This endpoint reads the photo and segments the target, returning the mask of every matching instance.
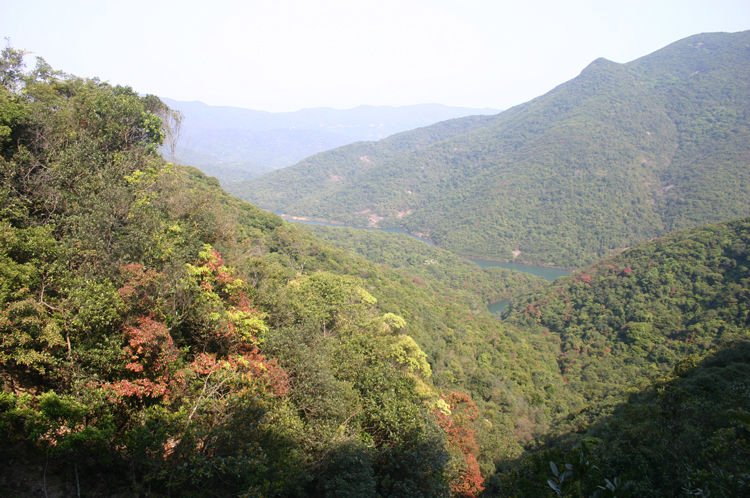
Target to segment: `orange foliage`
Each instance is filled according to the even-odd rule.
[[[239,327],[234,321],[256,317],[262,328],[262,316],[253,305],[244,288],[244,282],[234,276],[218,251],[210,249],[195,268],[200,268],[198,286],[199,292],[213,292],[216,300],[210,306],[213,311],[225,311],[216,315],[222,317],[212,325],[214,336],[219,339],[221,346],[216,349],[202,345],[202,351],[194,356],[192,362],[179,362],[181,355],[172,338],[166,325],[159,320],[159,292],[163,290],[164,274],[138,263],[120,267],[126,281],[118,291],[130,313],[148,315],[136,317],[137,325],[124,327],[123,338],[126,344],[123,348],[125,367],[130,373],[129,378],[102,384],[124,398],[147,398],[169,400],[185,390],[187,384],[186,379],[211,375],[221,369],[232,375],[236,375],[277,396],[284,396],[289,390],[288,374],[274,360],[270,360],[260,353],[256,338],[248,335],[248,326]]]
[[[139,327],[125,327],[124,337],[128,344],[123,349],[124,356],[129,362],[124,366],[129,370],[139,376],[134,379],[125,379],[106,385],[123,397],[135,397],[139,398],[148,397],[154,398],[163,396],[167,397],[171,389],[184,383],[184,375],[174,371],[174,366],[179,356],[179,352],[175,346],[168,330],[165,325],[148,317],[139,317]]]
[[[479,448],[475,440],[475,431],[470,424],[478,418],[479,411],[469,394],[453,392],[443,398],[450,407],[452,413],[448,416],[441,412],[436,412],[438,423],[448,436],[448,444],[460,452],[464,460],[461,468],[450,486],[453,495],[464,498],[474,498],[484,490],[483,479],[478,465],[477,458]]]

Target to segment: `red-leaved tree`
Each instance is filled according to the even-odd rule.
[[[452,392],[443,398],[449,406],[451,411],[450,415],[437,411],[438,424],[444,429],[448,437],[449,449],[459,452],[462,460],[457,466],[456,474],[451,483],[451,490],[454,496],[465,498],[474,498],[484,490],[483,480],[477,460],[479,448],[475,440],[475,431],[470,425],[477,419],[479,411],[469,394]]]

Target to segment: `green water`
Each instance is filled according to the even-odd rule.
[[[569,275],[571,271],[566,270],[546,268],[520,264],[516,263],[506,263],[466,258],[478,265],[481,269],[497,266],[504,268],[527,273],[543,277],[547,280],[552,281],[557,277]],[[344,225],[340,225],[316,221],[287,219],[292,222],[335,227],[344,227],[368,230],[376,230],[404,234],[433,246],[435,245],[427,240],[415,236],[404,231],[400,228],[374,228]],[[510,300],[502,300],[488,305],[488,310],[492,313],[498,315],[502,312],[509,303]]]
[[[481,269],[498,266],[504,268],[524,272],[543,277],[547,280],[552,281],[556,278],[562,276],[570,275],[573,271],[533,266],[507,262],[498,262],[475,259],[471,259],[469,260],[479,265]]]
[[[547,280],[552,281],[557,277],[564,276],[571,274],[572,272],[567,270],[553,269],[513,263],[492,262],[492,261],[469,259],[481,267],[482,269],[497,266],[504,268],[528,273],[543,277]],[[488,304],[488,310],[492,313],[499,316],[509,303],[510,299]]]
[[[498,315],[502,313],[509,303],[511,301],[508,299],[504,300],[493,303],[487,305],[488,310],[492,313]]]

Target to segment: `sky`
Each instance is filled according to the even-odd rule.
[[[624,64],[680,39],[703,32],[736,32],[750,29],[750,0],[594,0],[449,0],[212,0],[146,1],[0,0],[0,37],[9,37],[12,47],[33,52],[26,63],[33,67],[35,56],[43,57],[53,68],[84,77],[96,77],[114,84],[129,85],[137,91],[175,99],[277,112],[316,107],[351,108],[362,104],[395,106],[429,103],[466,107],[506,109],[543,94],[579,74],[592,61],[600,56]]]

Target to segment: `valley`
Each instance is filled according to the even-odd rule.
[[[539,276],[547,280],[551,281],[560,276],[569,275],[571,272],[567,270],[543,267],[539,267],[512,262],[503,262],[466,258],[470,261],[476,264],[483,269],[491,267],[498,267]],[[385,228],[380,228],[362,227],[350,225],[342,225],[309,220],[302,217],[293,217],[288,221],[304,224],[344,228],[348,228],[366,230],[375,230],[389,233],[402,234],[420,241],[431,246],[435,246],[432,242],[404,231],[403,229],[397,227]]]
[[[400,227],[411,233],[423,233],[437,245],[476,258],[511,261],[542,266],[581,268],[642,242],[679,229],[750,215],[748,92],[748,32],[694,35],[632,62],[619,64],[603,59],[594,60],[580,75],[542,96],[491,117],[461,118],[399,134],[377,142],[359,143],[324,152],[254,180],[228,186],[231,193],[267,209],[344,224],[368,226],[374,214],[380,227]]]
[[[558,277],[569,275],[571,271],[519,264],[514,262],[498,262],[482,260],[466,259],[475,264],[482,270],[495,267],[536,276],[552,282]],[[399,228],[371,228],[332,224],[296,218],[292,220],[297,223],[336,228],[347,228],[357,230],[379,231],[387,233],[400,234],[417,240],[431,246],[435,246],[431,242],[405,232]],[[332,235],[333,231],[323,231],[313,229],[312,233],[329,242],[341,248],[353,250],[353,247],[340,243],[341,239]],[[497,301],[491,301],[486,304],[491,314],[500,314],[510,302],[510,298]],[[424,259],[424,264],[434,265],[439,263],[436,259]],[[409,253],[405,246],[403,250],[407,251],[408,260],[421,259]],[[471,273],[476,270],[470,266],[465,268],[466,273]],[[522,288],[515,288],[514,292],[521,292]],[[377,259],[370,259],[374,262],[384,262]],[[388,261],[389,266],[393,266],[393,261]],[[359,253],[366,257],[364,253]]]
[[[181,165],[160,156],[177,113],[170,102],[122,86],[54,71],[43,61],[26,70],[22,51],[6,46],[0,60],[0,465],[0,496],[295,497],[442,498],[738,497],[750,495],[750,78],[750,32],[696,34],[624,65],[598,58],[572,80],[535,99],[498,114],[456,117],[370,141],[339,144],[247,181],[238,173],[245,159],[234,156],[221,182],[200,164]],[[241,133],[215,133],[217,150],[251,140]],[[250,115],[229,107],[239,130]]]

